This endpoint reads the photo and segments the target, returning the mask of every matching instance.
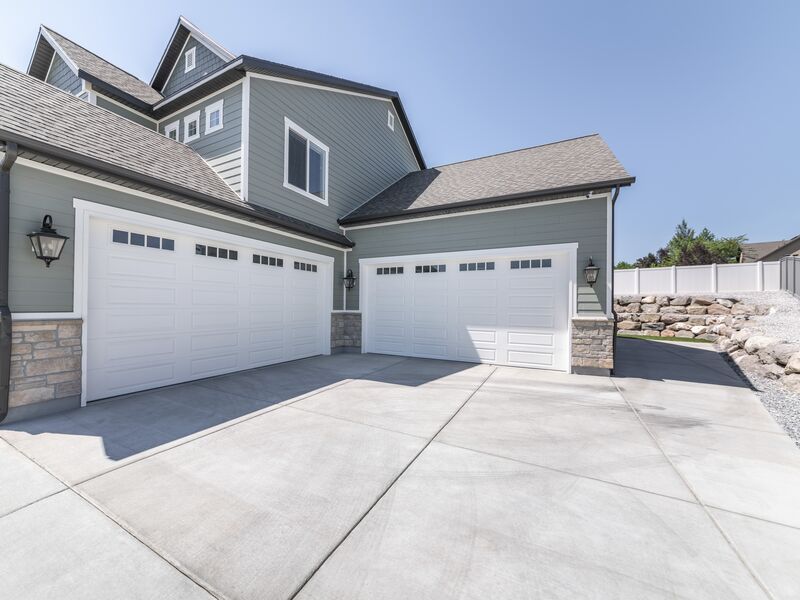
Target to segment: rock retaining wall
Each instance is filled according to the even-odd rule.
[[[618,331],[630,335],[644,335],[661,337],[692,338],[700,338],[714,341],[730,329],[745,322],[752,315],[766,314],[768,308],[742,302],[735,298],[704,295],[690,296],[685,295],[675,296],[661,295],[635,296],[627,295],[615,297],[614,311],[616,318]]]
[[[776,338],[760,335],[742,326],[739,330],[727,331],[717,339],[717,347],[728,353],[733,361],[745,372],[769,379],[779,380],[790,390],[796,393],[800,393],[800,344],[794,343],[788,343]]]

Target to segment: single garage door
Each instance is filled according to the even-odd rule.
[[[362,298],[365,324],[365,351],[369,352],[561,370],[569,369],[570,262],[572,254],[563,252],[511,249],[459,256],[450,253],[414,260],[370,259],[361,261],[361,273],[366,282]]]
[[[248,241],[244,238],[227,238],[199,228],[188,234],[108,220],[91,219],[89,230],[87,320],[87,401],[329,352],[330,329],[331,259],[321,256],[316,260],[291,249]]]

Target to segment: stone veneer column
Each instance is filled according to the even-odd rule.
[[[331,326],[331,348],[333,353],[350,352],[361,352],[361,312],[336,312],[332,313]]]
[[[604,316],[579,316],[572,319],[572,371],[579,374],[602,375],[610,375],[614,368],[614,335],[615,321]]]
[[[65,319],[61,320],[45,320],[13,321],[12,332],[9,414],[5,423],[80,406],[81,389],[81,362],[82,348],[81,343],[82,319]]]

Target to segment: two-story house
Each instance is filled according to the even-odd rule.
[[[634,182],[598,134],[428,169],[397,92],[230,52],[181,17],[148,84],[47,27],[40,29],[26,74],[0,65],[1,226],[8,234],[0,256],[0,289],[4,334],[0,344],[0,409],[9,404],[15,419],[141,390],[346,349],[359,351],[605,374],[613,368],[612,272],[614,203],[621,188]],[[51,229],[69,238],[61,248]]]

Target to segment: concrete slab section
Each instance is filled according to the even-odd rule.
[[[407,383],[402,385],[380,381],[381,376],[391,380],[395,378],[396,367],[389,367],[381,372],[299,401],[293,407],[404,433],[430,438],[435,434],[493,371],[493,367],[486,365],[475,365],[452,374],[452,365],[443,362],[440,366],[443,378],[431,377],[433,371],[420,375],[418,380],[406,379]]]
[[[91,480],[79,488],[128,525],[137,534],[228,598],[288,598],[318,563],[332,549],[422,447],[426,440],[284,407]]]
[[[562,375],[557,382],[536,380],[535,374],[520,374],[513,369],[499,369],[436,439],[441,442],[565,471],[687,500],[694,501],[693,495],[681,480],[635,415],[607,378],[586,383],[581,376]]]
[[[697,505],[433,443],[301,591],[299,598],[429,599],[468,598],[710,598],[766,598],[764,593],[701,508]]]
[[[31,503],[51,495],[66,488],[61,482],[25,456],[5,442],[0,441],[0,517]]]
[[[0,519],[0,545],[2,549],[2,586],[0,593],[4,598],[34,600],[105,600],[111,598],[128,598],[160,600],[211,599],[211,595],[71,491],[64,491]]]
[[[748,562],[749,562],[776,598],[788,600],[800,598],[800,529],[780,525],[712,508],[711,512]]]

